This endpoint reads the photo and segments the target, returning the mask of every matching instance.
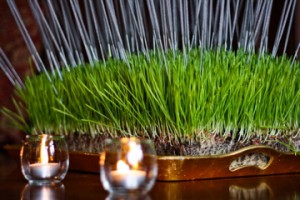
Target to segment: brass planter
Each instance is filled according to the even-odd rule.
[[[282,153],[275,150],[270,147],[261,145],[249,146],[234,152],[228,154],[216,156],[177,156],[179,157],[171,156],[158,157],[159,169],[158,179],[161,180],[171,181],[186,180],[205,179],[216,178],[235,177],[246,176],[269,175],[275,174],[298,173],[300,172],[300,157],[290,153]],[[267,163],[237,165],[233,166],[234,162],[253,155],[263,156],[267,159]]]
[[[259,145],[252,145],[254,146],[249,146],[228,154],[212,156],[158,156],[158,167],[159,167],[157,179],[163,181],[177,181],[188,180],[205,179],[248,176],[267,175],[295,173],[300,173],[300,157],[291,153],[285,153],[279,152],[267,146]],[[71,170],[95,173],[99,173],[99,160],[100,154],[94,153],[70,152],[70,170]],[[19,157],[19,148],[10,146],[5,147],[14,157]],[[245,160],[257,159],[258,157],[263,159],[266,162],[257,161],[256,163],[250,162],[241,163],[240,161]]]

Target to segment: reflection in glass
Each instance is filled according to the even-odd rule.
[[[62,183],[54,184],[39,185],[39,184],[28,183],[24,188],[22,194],[21,200],[26,200],[30,199],[31,200],[39,200],[43,199],[44,200],[59,200],[64,199],[65,188],[63,184]]]
[[[269,185],[264,182],[263,182],[258,185],[259,186],[247,188],[245,187],[241,187],[236,185],[232,185],[229,187],[229,191],[231,199],[241,199],[245,200],[249,199],[258,199],[256,200],[263,199],[271,199],[271,198],[273,195],[272,189],[269,186]]]

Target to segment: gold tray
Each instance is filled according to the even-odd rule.
[[[168,181],[194,180],[199,179],[207,179],[232,177],[251,176],[296,173],[300,173],[300,156],[290,153],[285,153],[279,152],[267,146],[259,145],[254,145],[246,147],[234,152],[222,155],[214,156],[158,156],[158,175],[157,180]],[[99,161],[100,153],[70,152],[70,163],[69,170],[95,173],[99,173]],[[19,152],[20,148],[15,146],[5,146],[5,148],[14,158],[19,158]],[[262,157],[265,162],[257,161],[256,163],[246,162],[241,164],[240,160],[256,160],[257,157]]]

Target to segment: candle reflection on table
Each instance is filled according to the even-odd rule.
[[[63,184],[60,183],[56,184],[39,185],[35,184],[30,184],[30,183],[26,185],[23,190],[21,199],[24,200],[30,199],[31,200],[38,200],[42,199],[45,200],[64,199],[65,188]]]
[[[151,197],[147,195],[144,195],[135,193],[123,194],[118,194],[112,193],[104,200],[151,200]]]
[[[230,197],[233,199],[271,199],[274,197],[273,194],[272,189],[266,183],[262,182],[259,185],[251,187],[245,187],[237,185],[231,185],[229,188]]]

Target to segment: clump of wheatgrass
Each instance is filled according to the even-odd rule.
[[[68,135],[87,135],[93,138],[98,138],[127,136],[146,137],[155,140],[158,145],[164,143],[164,147],[157,147],[158,153],[165,154],[194,154],[201,153],[191,147],[213,145],[217,142],[227,143],[233,149],[237,143],[247,144],[259,139],[263,143],[273,138],[296,137],[299,133],[300,109],[300,70],[299,62],[290,60],[287,56],[273,57],[266,54],[259,55],[242,51],[214,50],[202,50],[195,48],[185,54],[179,50],[164,52],[152,50],[147,56],[142,54],[138,55],[129,54],[126,61],[121,59],[109,58],[104,63],[100,61],[93,66],[86,65],[61,71],[61,77],[54,73],[51,76],[52,83],[43,73],[26,79],[24,88],[16,89],[21,102],[14,102],[19,112],[14,113],[6,109],[2,111],[27,132],[35,132],[58,133]],[[168,152],[164,149],[172,147],[176,148]],[[184,148],[184,144],[191,148]],[[226,151],[222,145],[222,152]]]

